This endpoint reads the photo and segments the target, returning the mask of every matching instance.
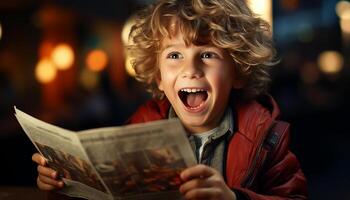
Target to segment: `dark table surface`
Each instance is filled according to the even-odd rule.
[[[46,193],[42,191],[37,188],[33,187],[28,187],[8,186],[0,186],[0,200],[45,200],[46,198]]]

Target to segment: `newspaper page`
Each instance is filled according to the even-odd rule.
[[[66,186],[59,192],[67,195],[72,196],[98,200],[103,199],[111,199],[111,195],[94,168],[85,153],[78,138],[76,133],[44,122],[30,116],[15,108],[15,115],[20,124],[27,135],[37,149],[46,159],[49,166],[57,171],[64,182]]]
[[[183,127],[178,119],[171,119],[126,126],[114,128],[103,128],[90,130],[79,132],[78,136],[88,156],[103,180],[113,195],[114,199],[182,199],[178,189],[181,183],[179,174],[184,169],[197,163]]]
[[[108,127],[75,132],[63,129],[36,119],[15,108],[17,118],[25,132],[38,150],[47,160],[50,167],[59,172],[66,186],[58,192],[71,196],[102,200],[107,199],[170,199],[182,199],[178,189],[181,183],[180,176],[181,171],[188,167],[196,164],[196,160],[183,127],[178,119],[163,120],[139,124],[116,127]]]

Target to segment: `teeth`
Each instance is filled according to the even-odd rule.
[[[184,88],[186,89],[181,89],[182,92],[187,92],[189,93],[202,92],[206,90],[202,89],[196,89]]]

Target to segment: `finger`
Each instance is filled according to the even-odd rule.
[[[42,181],[40,177],[37,178],[37,183],[38,187],[42,190],[52,190],[62,188],[64,185],[64,183],[60,181],[61,183],[56,184],[58,185],[52,184],[48,184]]]
[[[190,180],[194,178],[205,178],[213,175],[214,173],[215,175],[215,171],[211,168],[205,165],[200,164],[186,169],[180,174],[181,179],[186,182],[186,181]]]
[[[63,187],[64,184],[63,181],[58,181],[49,177],[41,175],[38,176],[38,181],[43,185],[50,185],[56,188],[60,188]]]
[[[180,193],[184,194],[191,190],[193,190],[197,188],[203,188],[208,187],[210,186],[207,180],[208,179],[202,179],[198,178],[196,179],[192,179],[182,184],[179,189]]]
[[[34,155],[33,153],[32,160],[33,161],[38,164],[44,166],[46,165],[46,161],[44,157],[38,153],[35,153]]]
[[[198,188],[200,189],[196,189],[188,191],[184,196],[185,199],[206,199],[204,200],[211,199],[220,199],[220,191],[218,189],[214,188]]]
[[[39,175],[48,176],[46,177],[51,177],[53,179],[57,179],[57,177],[58,173],[54,170],[48,167],[44,167],[40,165],[38,165],[37,169],[39,173]]]

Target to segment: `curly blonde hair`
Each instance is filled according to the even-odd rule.
[[[159,75],[158,60],[158,55],[160,51],[162,39],[172,36],[174,27],[185,35],[184,39],[186,44],[197,44],[210,43],[216,46],[227,50],[235,63],[235,77],[237,77],[245,83],[241,91],[241,97],[248,99],[253,98],[261,94],[266,92],[270,79],[269,71],[270,66],[274,65],[275,50],[272,44],[269,24],[265,21],[253,14],[246,4],[244,0],[160,0],[141,11],[137,14],[135,24],[132,28],[130,34],[131,45],[127,46],[132,58],[132,64],[136,73],[136,79],[147,84],[148,90],[152,92],[154,97],[162,98],[164,96],[157,86],[156,79]]]

